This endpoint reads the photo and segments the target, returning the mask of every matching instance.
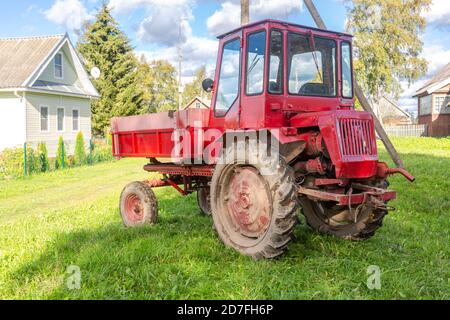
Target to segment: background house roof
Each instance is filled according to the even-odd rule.
[[[416,92],[416,96],[426,92],[429,94],[433,93],[436,90],[438,90],[450,83],[450,63],[448,63],[445,67],[438,72],[431,80],[425,83],[425,85]]]
[[[22,87],[24,84],[44,62],[49,55],[60,43],[64,39],[65,35],[59,35],[57,36],[20,38],[12,38],[0,39],[0,88],[5,88]]]

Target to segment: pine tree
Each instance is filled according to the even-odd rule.
[[[67,149],[64,143],[63,138],[64,137],[60,136],[58,141],[58,145],[57,150],[55,162],[55,169],[67,168],[69,163],[68,161],[67,154]]]
[[[50,168],[48,156],[48,151],[45,143],[41,142],[43,143],[39,143],[38,148],[39,168],[40,172],[45,172],[49,171]]]
[[[83,133],[79,132],[76,137],[76,142],[75,146],[74,159],[75,165],[80,166],[84,164],[86,160],[86,154],[84,140]]]
[[[93,102],[92,109],[92,127],[94,135],[103,135],[108,130],[110,123],[110,119],[114,116],[118,116],[136,114],[140,113],[142,106],[142,93],[136,83],[138,62],[133,53],[133,48],[129,40],[126,36],[119,28],[117,21],[112,17],[107,4],[105,2],[96,17],[95,22],[86,26],[78,44],[78,49],[86,61],[86,66],[89,71],[93,67],[98,67],[101,71],[101,75],[99,79],[94,79],[93,82],[101,95],[100,99]]]

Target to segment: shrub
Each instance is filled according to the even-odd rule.
[[[58,145],[57,150],[55,161],[55,169],[65,168],[68,167],[67,148],[65,144],[64,143],[62,136],[60,136],[58,141]]]
[[[96,163],[108,161],[112,161],[114,158],[112,154],[112,147],[107,142],[101,141],[95,141],[92,145],[93,150],[92,153],[92,157],[93,163]]]
[[[27,163],[27,174],[30,175],[39,171],[39,158],[37,153],[31,146],[27,145],[26,149]]]
[[[80,166],[86,163],[86,155],[84,142],[84,138],[82,132],[77,133],[75,149],[74,158],[74,164],[78,166]]]
[[[24,147],[17,147],[6,149],[0,153],[0,179],[11,178],[18,178],[24,176]],[[35,151],[28,144],[26,148],[27,152],[27,174],[30,175],[38,171],[39,165],[39,160]]]
[[[38,171],[42,172],[46,172],[50,170],[50,164],[48,156],[48,151],[45,143],[41,142],[38,146],[38,160],[39,162]]]

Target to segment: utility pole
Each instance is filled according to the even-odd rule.
[[[183,61],[182,40],[182,24],[183,18],[180,17],[179,24],[179,31],[178,52],[179,63],[178,70],[178,104],[179,104],[177,109],[182,110],[183,106],[182,104],[183,102],[183,98],[182,93],[183,95],[182,80],[182,65]]]
[[[394,146],[390,140],[382,125],[371,106],[368,100],[365,96],[361,87],[355,81],[355,92],[358,99],[361,105],[365,111],[371,113],[373,117],[376,131],[381,139],[392,159],[398,168],[404,168],[404,164]],[[318,27],[325,30],[327,29],[325,24],[317,10],[312,0],[304,0],[304,2],[313,19]]]
[[[241,25],[243,26],[249,23],[250,20],[249,15],[249,0],[241,0]]]

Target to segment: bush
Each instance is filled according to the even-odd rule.
[[[77,133],[75,149],[74,158],[74,163],[76,166],[80,166],[86,163],[86,155],[84,142],[84,138],[82,132]]]
[[[24,176],[24,147],[17,147],[6,149],[0,153],[0,179],[18,178]],[[28,144],[26,148],[27,152],[27,175],[30,175],[39,171],[39,160],[37,154]]]
[[[41,142],[38,146],[38,160],[39,162],[38,171],[43,172],[48,172],[50,169],[50,164],[48,156],[48,151],[45,143]]]
[[[65,144],[64,143],[62,136],[59,137],[58,145],[55,162],[55,169],[57,170],[61,168],[67,168],[69,164],[68,162],[67,153],[67,148]]]
[[[112,149],[111,145],[106,142],[102,141],[94,141],[92,145],[93,150],[92,153],[92,161],[93,163],[97,163],[114,160],[114,158],[112,154]]]

